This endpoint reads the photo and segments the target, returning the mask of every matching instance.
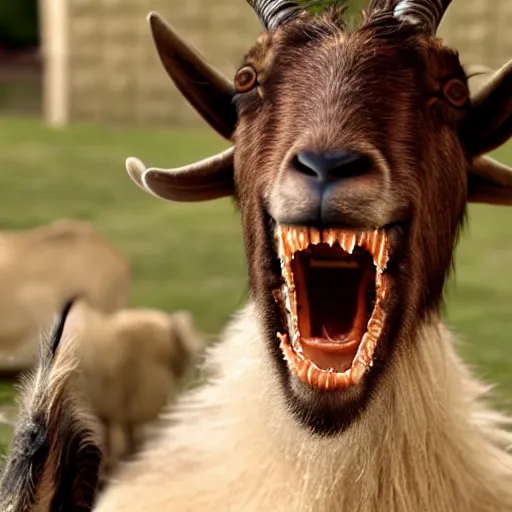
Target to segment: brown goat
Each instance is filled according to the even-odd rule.
[[[348,33],[338,6],[312,16],[290,0],[255,0],[250,2],[268,29],[247,55],[233,86],[191,49],[156,15],[149,16],[155,41],[164,66],[182,93],[218,132],[235,143],[236,148],[183,169],[147,169],[135,158],[126,163],[131,177],[147,192],[167,200],[200,201],[233,195],[240,209],[251,288],[250,304],[234,320],[223,341],[209,352],[214,379],[202,389],[183,399],[170,424],[136,460],[125,465],[98,500],[94,511],[279,512],[504,512],[512,510],[512,435],[501,427],[505,419],[487,409],[483,400],[485,390],[456,355],[452,338],[441,321],[442,295],[468,202],[512,205],[512,170],[483,155],[505,143],[512,136],[512,61],[471,95],[457,54],[434,36],[449,0],[371,0],[361,26]],[[9,497],[30,468],[30,440],[20,422],[14,446],[25,445],[25,463],[7,467],[2,489]],[[69,473],[67,482],[56,472],[49,490],[36,485],[39,496],[56,496],[70,479],[78,487],[96,482],[97,474]],[[90,428],[86,419],[74,425],[73,436],[85,441]],[[33,498],[27,510],[62,510],[40,506],[41,498]],[[50,413],[46,422],[56,429],[59,421]],[[68,461],[76,446],[67,449]]]

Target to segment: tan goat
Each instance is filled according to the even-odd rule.
[[[103,431],[103,445],[106,454],[105,469],[109,472],[115,467],[120,459],[133,454],[144,438],[144,429],[156,419],[164,406],[174,402],[189,371],[193,368],[198,354],[203,347],[203,340],[196,330],[191,313],[184,311],[169,313],[154,309],[124,309],[111,313],[102,313],[83,301],[75,305],[73,328],[70,332],[77,337],[78,355],[81,369],[83,392],[94,414],[99,418]]]
[[[41,329],[48,329],[54,314],[61,309],[63,304],[75,296],[83,297],[99,310],[110,312],[124,306],[128,299],[130,284],[130,270],[128,262],[108,240],[97,232],[89,222],[63,219],[36,228],[0,232],[0,288],[10,292],[0,294],[0,374],[15,373],[25,370],[33,364]]]
[[[57,398],[24,402],[27,411],[16,432],[14,445],[0,487],[0,501],[6,510],[128,512],[510,512],[512,508],[512,434],[502,427],[506,420],[485,405],[485,389],[462,362],[440,317],[443,292],[468,202],[512,205],[512,170],[484,155],[512,137],[512,61],[471,96],[458,55],[435,37],[448,0],[371,0],[361,26],[348,33],[339,6],[313,16],[290,0],[251,0],[267,30],[245,57],[233,85],[207,64],[156,15],[149,17],[163,64],[181,91],[212,126],[237,146],[218,155],[181,169],[146,169],[139,160],[129,160],[127,169],[142,189],[166,200],[197,201],[233,196],[240,209],[251,290],[250,300],[208,356],[212,378],[203,388],[183,397],[156,440],[120,471],[93,505],[91,487],[97,483],[97,447],[92,423],[79,412],[81,401],[63,377],[72,366],[72,344],[56,331],[38,366],[41,377],[32,380],[29,392],[47,396],[53,385]],[[91,463],[79,472],[73,465],[85,460]]]

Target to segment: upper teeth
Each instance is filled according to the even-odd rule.
[[[311,245],[317,245],[321,243],[326,243],[332,247],[337,242],[343,250],[349,254],[353,253],[355,247],[360,247],[371,253],[377,270],[381,273],[385,270],[388,258],[388,240],[385,232],[380,230],[369,231],[350,231],[338,229],[325,229],[321,231],[314,228],[300,228],[284,226],[278,226],[276,233],[279,249],[279,257],[283,263],[288,263],[293,257],[295,252],[306,250]],[[345,264],[341,260],[336,266],[341,266]],[[322,262],[322,266],[330,263]]]

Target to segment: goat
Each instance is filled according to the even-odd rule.
[[[144,438],[144,429],[156,420],[163,407],[175,401],[189,372],[193,368],[198,354],[203,347],[203,340],[195,328],[192,315],[187,311],[177,311],[170,313],[154,309],[140,308],[123,309],[107,314],[94,309],[84,300],[74,306],[73,334],[79,339],[77,355],[82,377],[83,394],[87,400],[90,408],[100,421],[103,433],[102,443],[105,454],[104,467],[107,474],[112,472],[120,460],[135,453]]]
[[[55,313],[73,296],[80,295],[101,311],[111,312],[125,305],[128,298],[131,277],[129,264],[110,242],[97,232],[89,222],[67,219],[62,219],[45,225],[23,230],[0,231],[0,287],[10,292],[0,295],[0,374],[5,375],[21,372],[30,368],[33,364],[41,329],[47,329]]]
[[[210,382],[182,398],[167,418],[170,422],[134,461],[124,464],[95,503],[93,511],[277,512],[504,512],[512,509],[512,436],[503,426],[511,420],[491,411],[485,403],[486,387],[477,380],[455,352],[454,340],[440,318],[443,293],[469,202],[512,205],[512,169],[485,155],[512,136],[512,61],[471,95],[458,55],[435,37],[449,0],[371,0],[358,29],[345,31],[342,8],[334,6],[314,16],[292,0],[251,0],[266,29],[244,59],[232,86],[155,13],[149,17],[160,58],[175,84],[208,123],[236,146],[220,154],[180,169],[146,168],[139,159],[127,160],[128,173],[141,188],[162,200],[201,201],[232,196],[240,210],[250,284],[250,300],[228,327],[221,342],[209,350]],[[29,455],[24,464],[5,471],[2,486],[6,503],[31,467]],[[50,489],[30,494],[28,510],[44,510],[42,499],[58,494],[64,483],[56,471]],[[73,436],[86,440],[91,427],[86,417],[73,428]],[[94,484],[97,473],[67,473],[73,482]],[[21,422],[14,438],[32,447]]]

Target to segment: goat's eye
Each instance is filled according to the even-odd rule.
[[[257,79],[258,79],[257,73],[252,66],[247,65],[240,69],[237,73],[235,77],[235,86],[238,92],[242,93],[247,92],[254,88],[258,83]]]
[[[443,89],[443,94],[447,101],[456,107],[463,107],[467,102],[469,97],[469,93],[467,87],[461,80],[457,79],[452,79],[444,84]]]

